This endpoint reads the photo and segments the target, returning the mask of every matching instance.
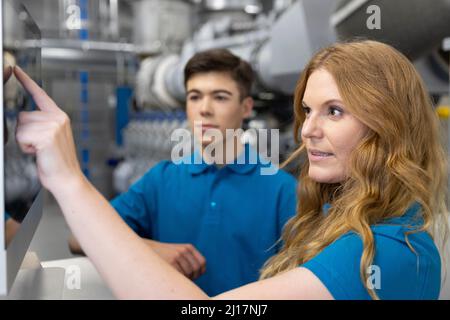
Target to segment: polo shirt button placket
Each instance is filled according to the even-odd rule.
[[[216,201],[210,201],[209,208],[208,222],[211,224],[218,224],[219,222],[219,214],[218,205]]]
[[[213,167],[214,177],[213,181],[211,186],[209,207],[208,214],[208,224],[219,224],[219,204],[216,200],[214,194],[215,196],[215,190],[217,187],[218,180],[219,182],[221,178],[221,172],[215,167]]]

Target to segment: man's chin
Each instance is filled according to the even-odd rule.
[[[222,144],[223,146],[223,140],[219,140],[204,138],[202,138],[201,143],[202,147],[205,148],[207,147],[212,148],[216,148],[221,146]]]

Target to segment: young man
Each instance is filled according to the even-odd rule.
[[[274,175],[260,174],[264,166],[256,154],[257,163],[248,160],[255,155],[255,150],[239,142],[238,135],[230,135],[227,129],[239,130],[244,119],[251,115],[253,101],[250,95],[253,73],[249,64],[225,49],[215,49],[198,53],[189,60],[185,68],[186,106],[188,122],[198,144],[195,152],[180,162],[163,161],[151,169],[125,193],[110,202],[127,224],[163,258],[185,275],[194,280],[208,294],[213,295],[257,280],[259,270],[265,261],[277,251],[276,241],[280,238],[283,226],[296,210],[296,181],[292,176],[280,170]],[[207,150],[212,144],[221,145],[232,153],[231,161],[227,161],[225,153],[215,152],[213,159]],[[81,248],[72,239],[71,248],[75,252]],[[218,133],[222,140],[215,135],[211,131]]]

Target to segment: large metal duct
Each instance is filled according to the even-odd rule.
[[[212,20],[216,20],[220,19],[224,17],[232,18],[235,22],[241,22],[250,21],[252,15],[259,14],[262,10],[262,5],[259,0],[202,0],[201,4],[198,17],[199,19],[198,23],[203,24],[207,22]]]
[[[180,50],[184,41],[192,34],[192,6],[185,1],[175,0],[142,0],[133,2],[134,23],[133,34],[133,41],[136,47],[137,52],[141,54],[153,54],[163,52],[171,52]]]
[[[147,104],[160,108],[168,108],[166,103],[155,103],[151,96],[164,96],[171,95],[175,100],[182,101],[184,94],[182,72],[186,61],[196,52],[211,48],[227,48],[252,64],[257,74],[258,87],[264,90],[292,95],[299,75],[307,62],[317,50],[338,40],[338,36],[342,39],[358,37],[370,38],[391,44],[412,59],[427,85],[430,93],[441,94],[447,92],[448,84],[448,54],[440,50],[443,38],[450,35],[450,0],[437,0],[432,3],[421,0],[358,0],[337,2],[333,0],[298,0],[272,21],[253,21],[254,27],[251,31],[235,34],[231,31],[233,22],[222,21],[222,33],[213,33],[219,27],[210,22],[201,27],[191,42],[184,44],[178,63],[172,55],[169,63],[158,57],[165,69],[165,79],[158,82],[165,87],[151,85],[140,91],[145,92]],[[380,8],[381,22],[381,29],[368,30],[367,21],[370,15],[366,9],[375,4]],[[141,73],[141,76],[149,78],[149,84],[155,79],[154,75],[160,67],[158,61],[150,69],[150,74]]]
[[[440,47],[444,38],[450,36],[450,0],[435,0],[431,1],[415,0],[341,0],[331,18],[332,24],[335,28],[340,39],[347,39],[357,36],[385,42],[395,47],[413,60],[423,56]],[[369,28],[368,19],[374,13],[371,9],[379,10],[380,28]]]
[[[257,76],[257,86],[262,89],[288,94],[292,94],[300,72],[313,53],[320,48],[331,43],[336,39],[333,31],[329,25],[328,20],[335,7],[335,0],[301,0],[296,2],[274,20],[274,16],[260,16],[247,25],[249,32],[236,32],[234,21],[225,19],[209,22],[201,27],[190,42],[186,43],[177,59],[173,55],[169,58],[149,57],[143,62],[137,83],[137,99],[142,105],[162,109],[169,109],[179,106],[184,98],[184,88],[183,69],[188,59],[197,52],[213,48],[226,48],[252,64]],[[172,96],[172,101],[166,97]]]
[[[416,68],[424,79],[430,93],[439,95],[447,92],[449,78],[448,74],[449,62],[449,53],[441,49],[443,40],[450,35],[450,0],[425,1],[421,0],[398,0],[394,1],[384,0],[340,0],[338,5],[330,20],[338,35],[339,39],[344,40],[355,38],[366,38],[380,41],[390,44],[414,61]],[[378,28],[373,28],[371,17],[377,18],[379,23]]]

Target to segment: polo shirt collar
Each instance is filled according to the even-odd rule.
[[[191,156],[191,163],[188,167],[188,171],[192,174],[200,174],[207,170],[210,166],[203,159],[198,149],[195,149]]]
[[[246,174],[252,171],[260,162],[259,156],[253,148],[248,144],[244,144],[244,151],[231,163],[224,166],[226,168],[236,173],[241,174]],[[204,172],[209,168],[214,166],[214,164],[207,164],[202,157],[197,148],[191,156],[192,163],[189,167],[189,172],[192,174],[200,174]],[[251,159],[256,159],[256,164],[253,160],[251,164],[250,162]]]
[[[382,223],[397,223],[401,224],[406,223],[414,225],[419,225],[423,224],[423,219],[421,213],[421,207],[419,203],[418,202],[414,202],[407,210],[402,216],[387,219]],[[322,211],[325,216],[328,215],[328,212],[331,207],[331,203],[324,203],[322,207]]]
[[[229,169],[239,174],[246,174],[253,170],[259,163],[259,156],[255,150],[248,144],[244,144],[244,151],[231,163],[225,166]]]

